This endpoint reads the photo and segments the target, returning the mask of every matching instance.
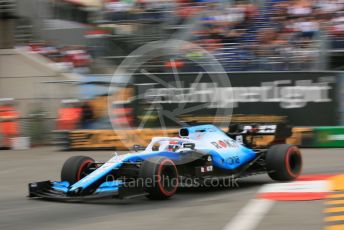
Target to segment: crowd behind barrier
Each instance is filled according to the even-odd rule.
[[[226,71],[267,70],[309,70],[323,68],[320,64],[325,57],[324,51],[333,50],[339,50],[344,48],[344,2],[340,0],[311,1],[307,0],[267,0],[262,6],[253,1],[234,1],[230,4],[222,2],[210,1],[167,1],[159,2],[140,1],[128,3],[124,1],[108,0],[104,8],[104,18],[115,23],[120,23],[124,21],[128,24],[153,19],[163,27],[176,28],[171,32],[176,32],[179,26],[189,28],[192,34],[190,40],[200,45],[212,53],[224,66]],[[175,26],[169,25],[166,21]]]
[[[24,49],[28,52],[35,53],[39,54],[49,59],[60,71],[65,72],[72,72],[76,73],[85,74],[89,73],[92,60],[91,56],[88,54],[87,47],[79,46],[61,46],[50,43],[52,42],[40,41],[35,42],[31,42],[24,46]],[[21,45],[20,48],[23,48]]]
[[[224,67],[226,71],[254,71],[261,70],[280,71],[303,70],[323,70],[331,68],[329,57],[334,53],[344,54],[344,0],[276,0],[254,1],[229,1],[203,0],[156,1],[142,0],[129,1],[125,0],[106,0],[100,10],[93,17],[91,13],[84,14],[88,16],[83,22],[96,27],[86,37],[97,38],[99,34],[93,34],[94,30],[101,33],[107,41],[98,43],[95,38],[85,47],[66,47],[54,46],[47,41],[33,46],[44,45],[45,49],[52,48],[47,54],[53,60],[63,69],[69,69],[82,61],[66,61],[66,56],[83,56],[82,68],[78,66],[74,69],[78,72],[84,73],[89,71],[89,53],[94,59],[99,57],[120,60],[127,56],[136,46],[130,43],[137,43],[141,45],[149,41],[174,38],[190,41],[211,52]],[[82,12],[79,7],[65,7],[57,10],[53,7],[60,4],[52,4],[53,12],[58,12],[58,19],[77,20],[73,17],[69,19],[69,15],[79,15],[75,12]],[[199,55],[190,52],[189,57]],[[344,65],[339,63],[339,69]],[[55,13],[50,17],[55,18]],[[101,28],[106,28],[105,33]],[[185,52],[189,52],[187,46]],[[58,52],[52,51],[57,48]]]

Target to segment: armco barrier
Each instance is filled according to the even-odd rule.
[[[138,144],[144,146],[146,146],[150,141],[152,137],[159,136],[178,136],[178,130],[176,129],[163,130],[149,129],[143,129],[141,130],[120,130],[116,131],[110,130],[81,130],[71,131],[66,138],[68,138],[68,147],[66,148],[77,150],[105,149],[126,150],[134,145]]]
[[[71,150],[100,150],[104,149],[123,150],[127,150],[134,145],[138,144],[142,146],[147,146],[153,137],[162,136],[178,136],[178,129],[169,129],[165,130],[151,129],[143,129],[141,130],[119,130],[115,132],[112,130],[78,130],[69,132],[65,136],[66,140],[64,146]],[[287,143],[298,145],[300,146],[307,145],[307,135],[312,133],[312,128],[293,128],[293,135],[287,139]],[[256,145],[264,145],[272,141],[274,137],[273,135],[269,136],[263,136],[256,139]]]

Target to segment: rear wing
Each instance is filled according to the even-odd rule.
[[[231,123],[226,134],[232,138],[251,148],[256,147],[267,147],[273,144],[284,143],[286,142],[286,139],[292,136],[292,126],[287,123]],[[264,138],[264,136],[270,136],[270,138]],[[257,140],[260,140],[260,144],[257,144]]]

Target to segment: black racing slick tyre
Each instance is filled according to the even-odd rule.
[[[73,156],[66,160],[62,168],[61,173],[61,181],[67,181],[71,184],[75,183],[84,177],[88,174],[88,170],[90,166],[91,165],[95,162],[92,158],[84,156]]]
[[[148,194],[148,198],[157,200],[168,199],[176,193],[178,186],[178,173],[177,168],[173,161],[168,158],[164,157],[155,157],[143,161],[140,170],[140,174],[139,176],[142,181],[143,179],[143,185],[144,189]]]
[[[302,168],[302,157],[300,151],[297,146],[286,144],[279,144],[275,145],[268,149],[266,157],[266,167],[269,175],[271,179],[279,181],[290,181],[295,179],[301,174]]]

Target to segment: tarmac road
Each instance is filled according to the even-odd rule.
[[[257,176],[239,180],[239,188],[225,189],[184,189],[180,191],[172,199],[164,201],[151,201],[143,197],[131,200],[102,200],[85,203],[62,203],[26,199],[28,182],[46,180],[58,180],[62,164],[71,155],[87,155],[99,160],[108,160],[111,156],[111,152],[60,152],[52,148],[46,148],[38,148],[27,151],[0,151],[0,229],[11,229],[15,230],[24,229],[73,229],[77,230],[100,229],[144,229],[151,230],[166,229],[190,230],[188,229],[222,230],[250,200],[255,198],[256,191],[264,184],[273,182],[266,176]],[[276,202],[255,228],[259,230],[286,229],[315,230],[323,228],[323,215],[324,201],[292,202]],[[344,173],[344,149],[303,149],[304,163],[304,174],[335,173]]]

